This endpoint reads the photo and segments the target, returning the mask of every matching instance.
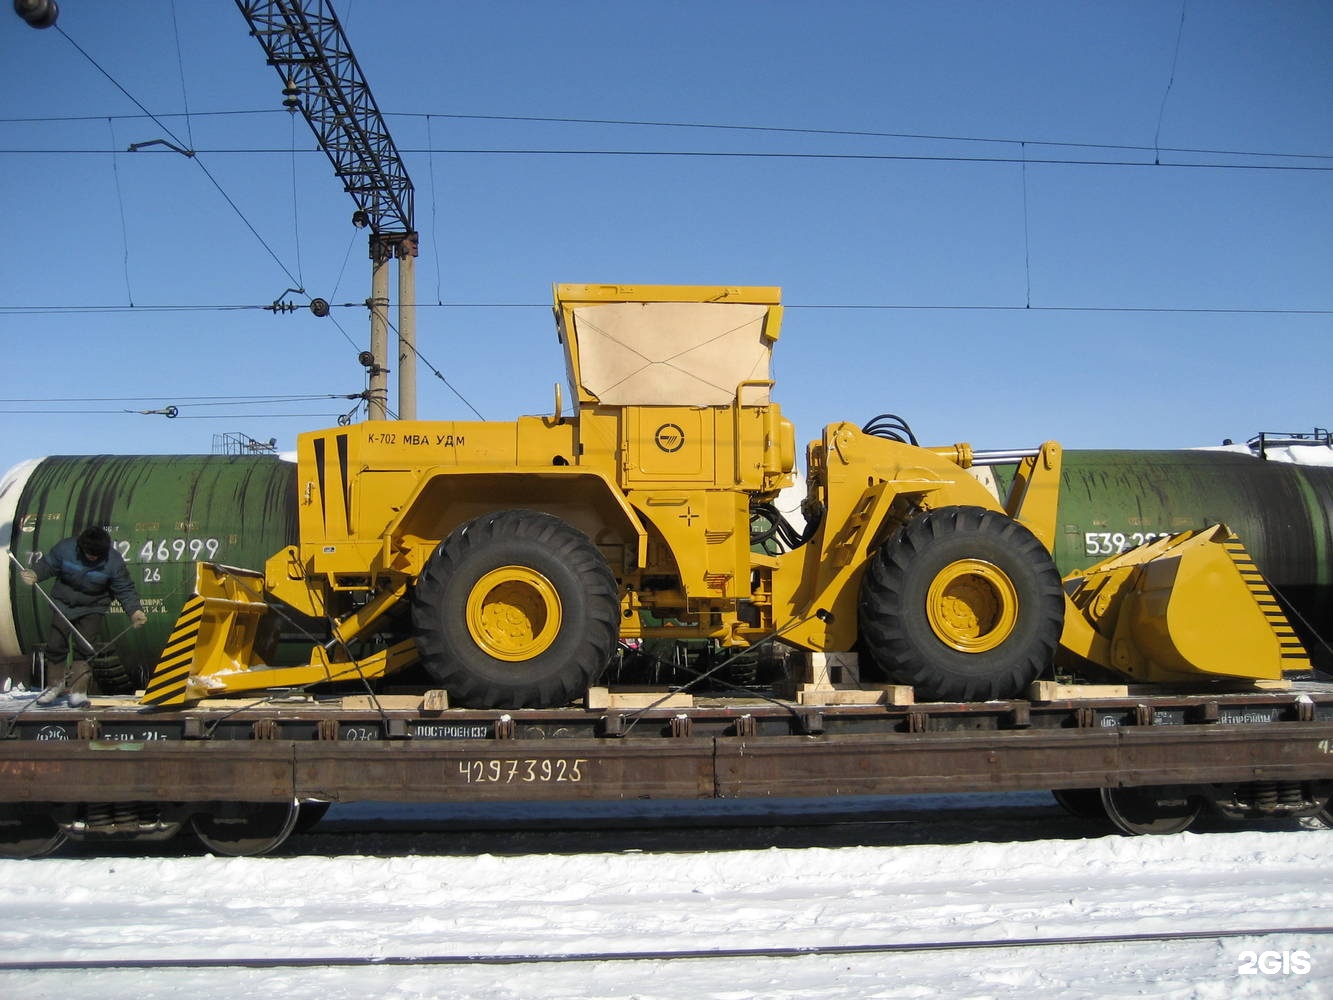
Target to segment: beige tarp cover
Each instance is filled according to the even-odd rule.
[[[762,305],[731,303],[654,302],[650,303],[615,303],[580,306],[573,310],[578,341],[583,387],[606,405],[669,405],[730,406],[735,399],[740,381],[769,379],[771,343],[763,334],[767,308]],[[767,387],[746,390],[743,403],[761,406],[769,401]]]

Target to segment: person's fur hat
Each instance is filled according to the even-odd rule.
[[[80,553],[96,562],[104,559],[110,550],[111,540],[109,533],[103,528],[99,526],[89,526],[82,531],[76,540]]]

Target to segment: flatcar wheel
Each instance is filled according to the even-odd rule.
[[[58,850],[67,840],[67,835],[56,822],[48,810],[40,806],[5,803],[0,805],[0,858],[37,858],[46,856]]]
[[[1168,835],[1185,831],[1199,815],[1202,805],[1201,800],[1178,789],[1150,787],[1134,788],[1104,788],[1100,790],[1101,801],[1107,816],[1118,829],[1129,835]]]
[[[1108,819],[1107,812],[1102,802],[1101,788],[1074,788],[1072,789],[1055,789],[1052,793],[1057,803],[1071,815],[1079,819],[1104,821]]]
[[[256,856],[269,853],[285,842],[295,826],[300,812],[299,803],[293,800],[282,802],[250,803],[223,803],[215,806],[211,812],[194,816],[192,820],[193,831],[202,844],[213,853],[231,856]]]

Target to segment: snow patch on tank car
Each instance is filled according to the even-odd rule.
[[[1269,445],[1264,448],[1264,457],[1270,461],[1312,466],[1333,467],[1333,448],[1325,445]],[[1233,444],[1189,449],[1200,451],[1219,451],[1247,455],[1258,459],[1255,449],[1245,444]]]

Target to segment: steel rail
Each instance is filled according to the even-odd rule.
[[[559,954],[508,953],[491,955],[442,954],[438,955],[211,958],[63,960],[33,961],[0,961],[0,971],[75,971],[124,970],[318,968],[390,966],[476,966],[696,960],[728,960],[752,958],[787,958],[986,950],[1227,939],[1287,935],[1333,935],[1333,926],[1252,928],[1154,933],[1139,933],[1022,938],[786,947],[582,952]]]

